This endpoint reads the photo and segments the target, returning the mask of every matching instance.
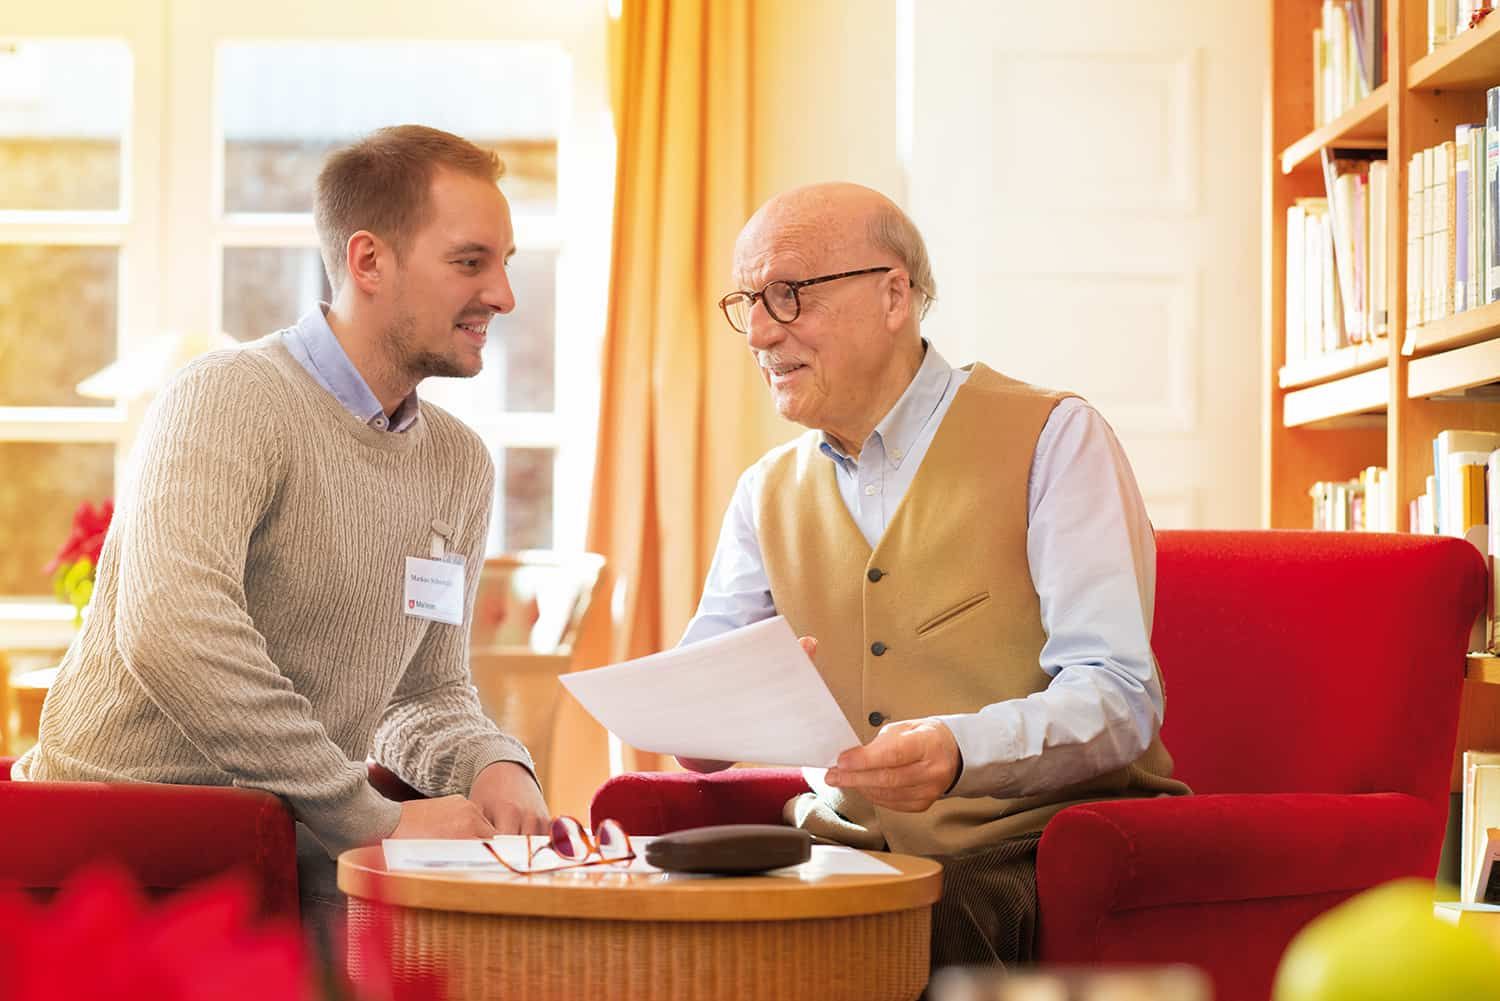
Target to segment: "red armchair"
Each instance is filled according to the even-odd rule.
[[[1065,809],[1049,822],[1039,846],[1040,960],[1047,963],[1192,963],[1210,973],[1218,1001],[1264,1001],[1288,940],[1313,917],[1361,889],[1404,875],[1433,876],[1443,835],[1468,632],[1487,592],[1483,559],[1462,540],[1352,533],[1164,531],[1158,534],[1158,580],[1153,642],[1168,688],[1163,738],[1195,796],[1097,802]],[[632,833],[649,834],[712,823],[778,821],[782,801],[807,787],[794,769],[746,769],[706,776],[678,773],[621,775],[606,782],[593,797],[592,814],[617,818]]]
[[[269,793],[224,787],[205,787],[142,783],[46,782],[9,782],[12,759],[0,757],[0,885],[16,887],[37,896],[51,896],[80,866],[109,861],[126,869],[149,895],[166,893],[225,872],[242,873],[255,888],[263,916],[298,918],[298,892],[294,822],[281,800]],[[421,795],[379,766],[370,764],[370,781],[385,797],[400,801]]]

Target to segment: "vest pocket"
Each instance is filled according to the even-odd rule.
[[[968,597],[926,621],[917,628],[916,636],[920,637],[949,623],[975,608],[990,600],[990,594],[986,591]]]

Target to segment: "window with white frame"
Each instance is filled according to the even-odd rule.
[[[114,402],[80,396],[75,384],[117,359],[130,307],[123,294],[129,274],[131,187],[128,152],[132,121],[133,52],[123,40],[50,38],[0,42],[0,235],[0,545],[0,597],[46,594],[51,584],[42,569],[68,533],[72,512],[80,501],[103,499],[113,493],[117,447],[127,429],[126,408]]]
[[[456,413],[484,436],[496,463],[497,486],[489,549],[582,548],[592,462],[613,179],[612,142],[604,73],[604,10],[589,0],[561,2],[540,13],[530,5],[497,3],[478,16],[471,6],[437,0],[416,11],[377,12],[338,0],[315,6],[272,0],[231,12],[185,0],[152,0],[139,5],[169,22],[167,32],[134,25],[123,38],[77,37],[79,28],[0,40],[0,255],[0,600],[47,592],[41,568],[64,537],[76,503],[108,497],[144,404],[79,397],[76,383],[112,361],[140,356],[169,332],[250,340],[290,324],[328,294],[311,219],[312,182],[326,152],[382,125],[416,122],[455,132],[499,153],[507,167],[500,186],[511,202],[518,249],[512,268],[518,309],[493,323],[483,372],[473,380],[428,380],[418,394]]]

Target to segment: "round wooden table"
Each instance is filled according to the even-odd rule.
[[[941,890],[941,866],[932,860],[896,854],[874,853],[899,871],[887,874],[702,878],[592,870],[536,876],[466,872],[389,872],[379,845],[345,852],[338,861],[338,885],[349,897],[349,968],[357,979],[370,961],[366,951],[388,943],[397,982],[438,972],[446,979],[446,998],[540,1001],[718,1001],[729,998],[753,1001],[913,1001],[928,981],[930,910]]]

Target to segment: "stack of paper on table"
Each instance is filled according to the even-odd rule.
[[[483,840],[388,839],[383,842],[386,865],[392,871],[447,873],[459,872],[506,876],[514,875],[485,850]],[[895,868],[866,853],[842,846],[814,845],[808,862],[771,871],[768,875],[787,876],[806,879],[828,875],[897,873]],[[637,856],[628,863],[587,866],[560,870],[552,875],[584,878],[596,872],[600,874],[625,872],[661,874],[660,870],[645,861],[645,847],[653,838],[632,836],[631,842]],[[528,841],[523,835],[493,837],[490,843],[507,863],[519,869],[527,869]],[[540,869],[559,864],[560,860],[545,850],[538,855],[535,865]],[[534,837],[529,841],[532,847],[540,846],[542,839]]]
[[[625,743],[645,751],[687,757],[774,765],[832,767],[839,753],[860,743],[852,728],[784,618],[779,616],[707,640],[612,666],[562,675],[560,681],[595,718]]]

